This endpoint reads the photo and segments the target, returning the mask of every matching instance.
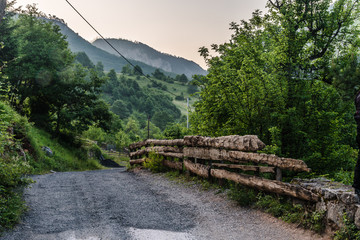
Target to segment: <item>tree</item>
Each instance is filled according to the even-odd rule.
[[[30,120],[34,121],[42,125],[38,120],[38,116],[43,116],[41,122],[49,120],[47,115],[49,108],[46,92],[60,80],[60,73],[72,64],[74,59],[66,41],[64,36],[60,33],[60,28],[54,24],[36,18],[38,15],[34,6],[28,6],[28,12],[20,15],[16,23],[16,28],[11,32],[17,39],[19,44],[17,56],[13,61],[9,62],[8,67],[8,75],[9,77],[5,83],[5,87],[10,90],[9,99],[13,106],[20,111],[27,111],[23,108],[29,107]]]
[[[36,7],[29,5],[27,10],[21,14],[16,22],[16,26],[11,33],[18,41],[18,49],[16,58],[8,63],[8,76],[3,87],[8,91],[7,96],[12,105],[16,107],[18,111],[28,115],[33,122],[38,126],[54,132],[57,134],[63,133],[67,134],[80,133],[88,128],[89,125],[96,124],[101,125],[105,128],[107,122],[111,120],[111,116],[108,110],[108,106],[98,98],[104,79],[98,76],[94,69],[89,71],[80,65],[74,65],[74,57],[69,49],[65,36],[61,34],[59,27],[51,23],[38,18],[40,15]]]
[[[116,100],[113,104],[111,108],[111,111],[118,115],[120,118],[121,119],[125,119],[129,117],[131,113],[124,102],[121,100]]]
[[[163,72],[162,73],[160,69],[156,69],[154,72],[153,74],[152,72],[153,77],[160,80],[165,80],[167,78]]]
[[[103,87],[103,90],[105,93],[112,94],[113,90],[119,86],[119,83],[117,75],[114,69],[111,69],[106,75],[106,76],[108,79],[106,83]]]
[[[324,0],[285,0],[268,2],[269,13],[264,15],[259,11],[255,11],[252,18],[239,24],[231,22],[231,28],[234,32],[229,42],[221,45],[212,45],[212,49],[216,52],[218,56],[212,57],[209,50],[204,47],[199,50],[209,66],[209,75],[194,80],[201,89],[200,99],[195,105],[195,112],[191,115],[193,131],[204,135],[213,136],[236,134],[255,134],[268,144],[273,144],[270,129],[278,129],[280,133],[275,144],[280,145],[280,155],[303,159],[316,171],[321,172],[334,171],[340,164],[350,167],[352,150],[348,144],[353,135],[351,129],[353,125],[348,113],[348,102],[343,102],[336,88],[330,84],[329,71],[333,57],[344,51],[343,42],[355,39],[357,31],[352,30],[354,20],[358,14],[358,1],[337,0],[330,8],[330,1]]]
[[[182,75],[178,75],[175,77],[175,81],[181,82],[184,83],[188,83],[189,80],[188,79],[185,74],[180,74]]]
[[[95,69],[97,72],[99,76],[103,77],[105,75],[104,72],[104,66],[102,62],[97,62],[96,66],[95,64]]]
[[[174,120],[171,115],[167,114],[167,112],[163,111],[160,110],[160,111],[155,112],[151,120],[154,124],[162,130],[164,130],[167,126],[170,123],[174,121]]]
[[[131,75],[133,72],[129,64],[128,64],[124,66],[123,67],[121,73],[124,74]]]
[[[73,69],[63,73],[62,78],[54,87],[58,90],[57,94],[49,96],[50,107],[49,112],[55,128],[55,132],[59,134],[61,130],[69,131],[79,133],[88,129],[89,126],[94,124],[99,126],[106,130],[109,130],[109,123],[111,120],[111,115],[109,112],[109,107],[102,101],[98,97],[101,91],[101,87],[105,79],[99,77],[93,69],[90,73],[90,81],[86,79],[88,73],[80,66],[78,65]]]
[[[85,67],[90,69],[94,69],[95,67],[95,66],[92,62],[88,56],[85,52],[78,52],[75,57],[76,62],[77,61]]]
[[[141,67],[138,65],[136,65],[133,69],[133,75],[142,76],[143,75],[143,71]]]

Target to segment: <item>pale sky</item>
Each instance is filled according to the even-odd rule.
[[[96,4],[88,0],[69,0],[77,9],[104,37],[115,38],[121,38],[144,43],[159,51],[191,60],[197,63],[201,66],[206,69],[205,63],[198,53],[198,49],[203,46],[210,47],[212,43],[220,44],[229,40],[232,32],[229,29],[229,23],[234,21],[238,22],[243,19],[247,20],[251,17],[251,13],[256,9],[265,10],[266,0],[106,0],[96,1]],[[24,6],[28,4],[36,3],[39,9],[44,13],[54,15],[65,20],[69,27],[79,34],[88,41],[92,41],[98,38],[97,34],[75,13],[65,0],[17,0],[18,5]]]

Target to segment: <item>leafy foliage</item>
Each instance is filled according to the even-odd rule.
[[[252,134],[258,135],[265,143],[274,147],[269,150],[280,155],[302,159],[317,173],[335,173],[341,165],[345,170],[353,169],[356,153],[353,149],[355,136],[355,123],[352,118],[352,100],[356,86],[356,57],[348,58],[351,51],[357,48],[357,29],[354,21],[359,14],[359,5],[357,1],[339,0],[334,2],[327,0],[305,1],[286,0],[282,1],[268,1],[268,13],[263,14],[259,11],[255,11],[252,18],[239,24],[232,22],[230,26],[234,33],[229,42],[221,45],[212,45],[212,49],[218,56],[211,57],[209,49],[203,47],[199,51],[209,66],[209,74],[204,77],[197,77],[194,81],[200,88],[200,99],[195,105],[195,112],[192,113],[191,120],[193,131],[206,136],[215,136],[237,134],[241,135]],[[277,133],[277,141],[273,140],[274,128]],[[344,77],[344,71],[353,72]],[[334,62],[342,62],[337,67]]]
[[[9,59],[6,70],[7,77],[1,86],[3,94],[11,104],[21,113],[28,116],[38,126],[53,132],[57,135],[70,135],[84,131],[89,125],[94,124],[104,126],[112,119],[106,104],[99,100],[98,96],[105,79],[94,70],[88,70],[74,63],[74,56],[68,48],[68,44],[65,37],[61,33],[59,27],[38,17],[42,16],[35,6],[28,5],[27,10],[22,12],[14,23],[9,19],[1,23],[0,31],[7,33],[12,37],[5,37],[1,34],[1,38],[9,40],[9,47],[3,53],[4,59]],[[78,54],[85,60],[87,55]]]
[[[151,152],[150,151],[149,156],[145,162],[143,163],[144,167],[149,169],[153,172],[164,172],[166,169],[166,167],[164,167],[163,162],[164,157],[160,155],[155,153],[156,152]]]

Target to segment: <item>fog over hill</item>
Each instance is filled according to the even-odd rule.
[[[98,62],[102,62],[104,66],[104,70],[108,71],[114,68],[116,72],[121,72],[122,68],[128,63],[122,58],[118,56],[116,56],[96,47],[76,33],[64,23],[56,20],[50,20],[60,27],[61,31],[67,38],[69,45],[70,50],[75,53],[81,52],[85,52],[94,64]],[[133,60],[134,61],[130,61],[135,65],[139,65],[142,69],[145,74],[151,74],[157,69],[142,62]]]
[[[152,48],[145,44],[138,42],[134,42],[122,39],[115,39],[111,38],[106,40],[109,42],[120,52],[127,58],[143,62],[151,66],[162,69],[168,72],[172,72],[178,74],[184,74],[190,77],[195,74],[205,75],[206,71],[199,66],[199,65],[192,61],[187,60],[183,58],[174,56],[164,53],[162,53]],[[118,54],[102,39],[96,39],[92,44],[97,47],[106,51],[113,54]]]
[[[121,53],[130,60],[132,64],[140,66],[145,74],[151,74],[158,68],[162,70],[165,74],[171,75],[184,74],[190,77],[195,74],[205,75],[206,71],[202,69],[199,65],[191,61],[159,52],[141,43],[135,43],[127,40],[109,39]],[[117,54],[113,54],[114,50],[110,51],[110,46],[106,44],[104,40],[96,40],[93,45],[76,33],[63,22],[58,20],[52,20],[46,19],[53,22],[60,27],[61,31],[67,38],[71,51],[75,53],[81,52],[85,52],[94,64],[98,62],[102,62],[106,71],[113,69],[117,72],[121,72],[123,67],[128,64],[124,59]]]

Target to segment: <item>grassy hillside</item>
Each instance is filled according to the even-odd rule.
[[[149,65],[157,68],[162,69],[168,72],[173,72],[179,74],[184,74],[191,78],[194,75],[205,75],[206,71],[202,69],[199,65],[192,61],[179,57],[173,56],[168,54],[162,53],[152,48],[145,44],[138,42],[132,42],[127,40],[121,39],[107,39],[113,46],[125,56],[130,59],[143,62]],[[102,39],[98,39],[91,43],[95,46],[112,54],[118,54]]]
[[[64,171],[85,170],[97,169],[102,168],[96,159],[89,159],[88,154],[91,146],[79,145],[75,147],[60,143],[46,132],[36,128],[28,122],[26,118],[19,115],[9,106],[0,100],[0,199],[0,232],[15,225],[20,219],[20,217],[26,208],[19,192],[19,187],[28,185],[31,181],[26,175],[31,174],[47,173],[51,170],[56,171]],[[53,153],[52,157],[48,155],[42,150],[43,146],[49,147]]]

